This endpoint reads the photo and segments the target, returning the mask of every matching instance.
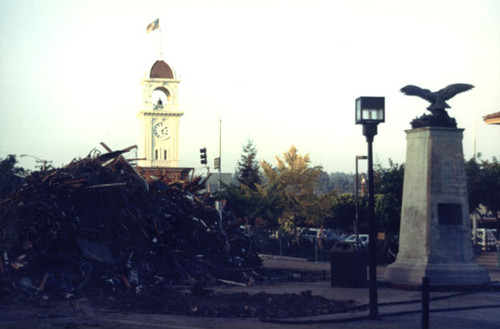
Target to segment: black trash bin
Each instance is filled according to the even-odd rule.
[[[363,246],[359,243],[337,242],[332,248],[330,257],[331,263],[331,286],[333,287],[337,286],[342,287],[361,287],[366,286],[367,280],[367,260],[366,251]]]

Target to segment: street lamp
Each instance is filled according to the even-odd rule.
[[[377,275],[376,268],[377,264],[376,241],[377,225],[374,213],[374,198],[373,175],[373,159],[372,144],[374,137],[377,133],[377,125],[385,121],[385,97],[358,97],[355,103],[355,124],[363,124],[363,134],[366,138],[368,146],[368,192],[369,196],[368,203],[369,242],[368,254],[369,260],[369,290],[370,318],[374,319],[378,318],[377,285]]]
[[[359,191],[358,182],[359,184],[358,171],[358,160],[366,160],[368,156],[358,156],[360,155],[356,156],[356,164],[355,168],[356,170],[355,181],[356,179],[355,186],[355,217],[354,228],[357,244],[359,241],[359,214],[358,216],[359,210],[359,196],[358,198]]]

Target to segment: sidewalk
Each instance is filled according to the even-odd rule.
[[[378,288],[378,298],[380,319],[374,320],[366,319],[368,311],[309,317],[282,319],[270,322],[263,322],[257,319],[197,318],[177,316],[139,315],[130,315],[130,319],[124,322],[123,315],[114,320],[113,314],[107,314],[105,320],[112,328],[134,328],[139,326],[143,329],[162,328],[173,328],[184,329],[188,328],[229,329],[250,329],[261,328],[278,329],[291,328],[296,329],[315,328],[404,329],[421,329],[421,293],[417,291],[383,288]],[[500,292],[477,292],[430,302],[429,328],[464,329],[496,329],[500,327]],[[243,287],[226,287],[219,290],[229,292],[244,291],[251,294],[263,291],[267,293],[299,293],[306,290],[311,290],[313,295],[320,295],[328,298],[342,300],[352,299],[362,304],[368,304],[368,288],[348,288],[330,287],[330,281],[319,281],[317,282],[298,282],[265,286]],[[457,294],[457,292],[430,292],[430,298],[443,297]],[[417,301],[410,304],[398,304],[406,301]],[[316,263],[317,268],[328,264]],[[500,271],[494,271],[495,276],[499,275]],[[392,305],[383,305],[387,303],[397,303]],[[437,310],[450,310],[437,312]]]
[[[139,328],[143,329],[164,328],[184,329],[193,328],[222,329],[251,329],[260,328],[279,329],[332,328],[341,329],[345,328],[402,329],[421,329],[421,292],[414,290],[406,290],[384,287],[377,288],[380,320],[367,320],[368,311],[326,315],[322,316],[280,319],[273,322],[264,322],[254,318],[212,318],[151,314],[142,314],[123,312],[113,312],[101,310],[83,300],[70,304],[66,303],[63,309],[58,310],[35,308],[31,310],[23,310],[24,317],[16,319],[15,317],[5,318],[0,311],[0,328],[35,328],[126,329]],[[479,291],[468,294],[458,294],[458,292],[430,292],[430,298],[453,296],[449,298],[430,301],[430,328],[463,329],[500,329],[500,292],[496,292]],[[278,282],[274,284],[258,285],[246,287],[238,286],[220,287],[216,289],[227,293],[243,291],[253,295],[262,291],[271,294],[298,293],[310,290],[312,295],[318,295],[337,300],[353,300],[361,304],[369,304],[368,288],[351,288],[331,287],[329,279],[312,282]],[[326,262],[317,263],[291,258],[264,257],[264,265],[268,267],[325,272],[329,276],[330,264]],[[500,281],[500,269],[496,267],[487,267],[492,281]],[[382,277],[385,267],[379,266],[378,275]],[[401,303],[413,300],[415,303]]]
[[[311,317],[305,317],[298,319],[288,319],[273,322],[273,325],[290,326],[294,324],[294,328],[299,328],[305,325],[311,328],[323,328],[327,327],[348,328],[421,328],[421,292],[414,290],[406,290],[384,287],[379,287],[377,291],[378,295],[378,304],[379,320],[373,320],[361,319],[369,316],[368,311]],[[495,291],[488,292],[478,291],[466,294],[458,292],[430,292],[430,328],[466,328],[471,329],[478,328],[500,328],[500,322],[500,297],[499,286],[497,282]],[[369,304],[368,288],[351,288],[331,287],[329,281],[319,281],[310,283],[293,283],[276,286],[265,287],[266,293],[299,293],[305,290],[311,290],[313,295],[320,295],[330,299],[346,300],[351,299],[363,304]],[[305,262],[291,258],[274,257],[266,256],[264,260],[264,266],[299,270],[305,267],[319,271],[330,271],[330,264],[326,262],[318,263]],[[487,267],[492,282],[500,281],[500,267]],[[241,287],[239,290],[251,293],[261,291],[263,287]],[[379,279],[384,277],[385,266],[378,266],[377,271]],[[401,304],[408,301],[414,301],[414,303]],[[438,300],[431,300],[436,298],[443,298]]]

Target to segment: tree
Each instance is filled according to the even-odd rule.
[[[226,186],[220,193],[219,197],[226,201],[226,210],[230,210],[239,218],[245,219],[247,223],[254,225],[256,219],[262,216],[266,213],[266,209],[268,205],[269,200],[265,200],[257,190],[257,188],[260,183],[260,167],[256,159],[257,151],[252,141],[248,140],[247,144],[243,148],[243,153],[239,162],[235,175],[240,186],[232,185]]]
[[[500,211],[500,163],[495,156],[491,161],[481,159],[481,155],[479,153],[478,157],[473,157],[469,160],[465,162],[465,167],[468,191],[469,203],[469,211],[471,211],[478,208],[480,204],[484,205],[490,211],[495,215]]]
[[[500,163],[494,156],[491,162],[486,160],[482,162],[482,181],[481,183],[484,187],[485,192],[481,203],[485,205],[492,213],[497,219],[500,209]],[[497,234],[500,234],[498,231]]]
[[[353,193],[351,192],[355,190],[355,179],[354,175],[344,173],[336,172],[330,174],[330,186],[331,190],[335,189],[339,191],[341,193]]]
[[[374,175],[375,211],[375,216],[377,216],[379,228],[385,232],[390,233],[395,233],[399,232],[400,224],[402,200],[404,173],[404,164],[398,164],[389,159],[389,168],[383,168],[379,165],[376,166]]]
[[[465,168],[468,193],[468,197],[469,211],[472,212],[480,206],[481,202],[483,193],[482,191],[484,188],[481,182],[482,181],[481,172],[481,164],[476,160],[480,159],[481,155],[479,153],[478,158],[474,157],[467,161],[465,161]]]
[[[292,146],[289,151],[283,154],[283,160],[276,155],[277,166],[273,167],[270,163],[262,160],[261,165],[266,182],[261,190],[262,193],[267,193],[274,190],[279,196],[282,211],[278,219],[278,222],[281,228],[289,232],[294,232],[297,227],[303,225],[319,226],[321,220],[328,212],[323,201],[315,193],[321,168],[320,166],[313,167],[309,167],[310,163],[309,155],[302,156],[298,153],[296,147]]]
[[[1,160],[0,158],[0,199],[4,198],[10,193],[18,186],[22,183],[23,177],[26,173],[24,169],[20,167],[14,167],[17,162],[15,155],[8,155],[7,159]]]
[[[331,216],[325,220],[325,225],[327,228],[338,229],[349,231],[353,231],[356,214],[356,197],[351,193],[341,193],[343,194],[334,195],[331,200]],[[358,214],[360,231],[366,231],[367,227],[366,221],[364,221],[365,215],[366,201],[360,197],[358,200]]]
[[[380,229],[388,233],[395,233],[399,231],[400,220],[402,199],[402,193],[404,174],[404,165],[397,164],[389,160],[389,168],[384,168],[380,165],[376,166],[374,174],[375,210],[375,215],[378,221]],[[331,200],[331,210],[332,216],[325,221],[326,226],[337,229],[353,230],[355,215],[355,196],[351,193],[342,193],[334,196]],[[367,206],[367,202],[366,198],[358,197],[358,210],[359,228],[360,232],[366,232],[368,228],[368,224],[366,220]],[[344,174],[338,174],[337,177],[345,176],[344,182],[348,182],[348,175]]]
[[[256,189],[256,185],[261,183],[260,174],[260,167],[256,159],[257,151],[254,145],[252,140],[248,140],[246,145],[243,148],[243,153],[240,160],[238,162],[237,172],[236,175],[239,183],[247,186],[251,189],[255,191]]]
[[[258,215],[259,210],[261,206],[262,201],[259,193],[250,189],[247,185],[242,184],[239,186],[231,185],[225,186],[223,190],[220,191],[218,197],[225,200],[225,209],[232,212],[236,217],[244,219],[251,224]]]
[[[257,187],[261,202],[260,202],[255,219],[255,226],[268,229],[275,230],[279,229],[280,226],[279,219],[282,215],[284,211],[281,198],[281,194],[275,186],[265,187],[258,185]]]
[[[320,195],[326,194],[327,193],[332,190],[330,184],[330,176],[325,171],[321,170],[318,176],[318,183],[315,192]]]

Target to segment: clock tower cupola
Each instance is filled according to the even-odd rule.
[[[150,71],[149,77],[142,80],[143,96],[143,103],[138,116],[141,126],[141,131],[142,145],[139,149],[141,159],[138,164],[141,167],[153,167],[162,168],[179,166],[179,128],[180,118],[184,113],[180,111],[177,99],[178,93],[178,86],[180,82],[171,67],[164,60],[159,60],[155,62]]]

